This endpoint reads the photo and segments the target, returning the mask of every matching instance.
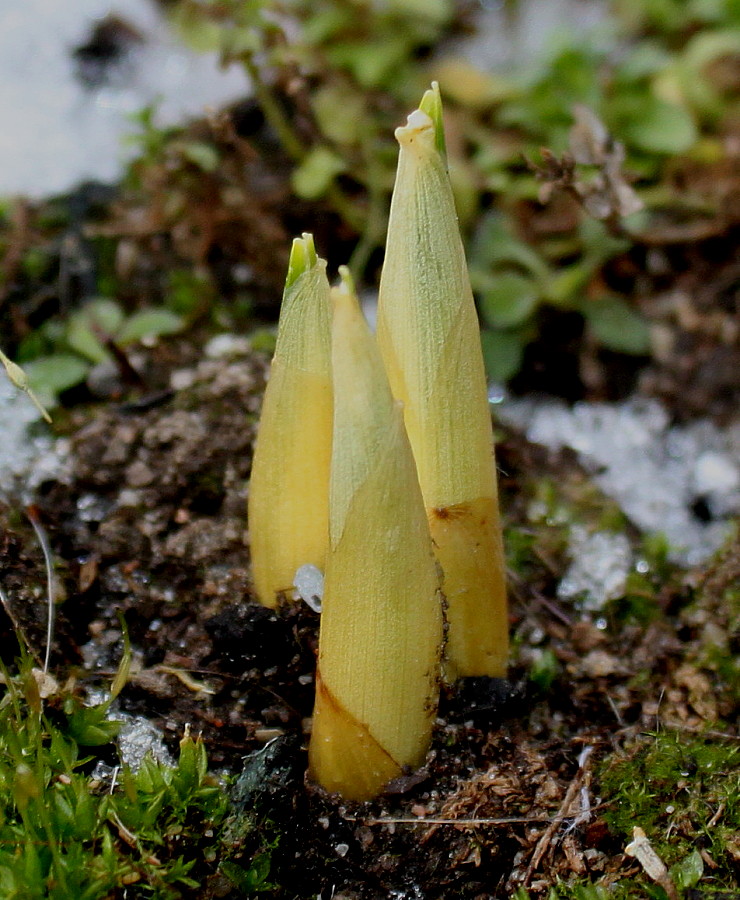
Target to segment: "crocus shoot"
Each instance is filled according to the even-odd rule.
[[[311,235],[306,234],[293,242],[282,305],[275,352],[265,394],[252,467],[248,511],[253,579],[257,598],[266,606],[275,607],[280,593],[291,592],[296,569],[309,563],[323,570],[328,539],[328,491],[332,425],[331,342],[329,286],[325,262],[317,257]]]
[[[443,588],[448,604],[449,629],[445,673],[449,680],[463,676],[504,676],[508,657],[507,607],[490,412],[477,317],[445,161],[441,101],[436,83],[396,135],[401,150],[393,193],[378,308],[378,341],[394,395],[402,402],[407,433],[412,446],[436,555],[444,573]]]
[[[310,775],[328,790],[340,792],[346,799],[365,800],[375,796],[387,782],[422,764],[429,745],[437,702],[443,625],[438,579],[421,492],[400,406],[394,402],[376,343],[362,315],[346,269],[339,287],[333,289],[332,357],[334,394],[334,416],[329,513],[330,544],[327,557],[313,725],[309,753]]]

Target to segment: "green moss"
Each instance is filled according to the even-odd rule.
[[[655,850],[672,872],[674,880],[685,885],[692,877],[692,853],[701,851],[709,856],[715,865],[711,870],[712,891],[737,891],[740,887],[736,880],[737,835],[740,830],[740,747],[737,743],[707,735],[684,735],[671,730],[641,737],[624,754],[608,757],[598,774],[598,788],[605,808],[603,816],[613,834],[628,843],[636,825],[643,829]],[[630,882],[620,885],[625,897],[631,896]],[[638,880],[644,889],[648,883]]]
[[[725,702],[729,708],[740,700],[740,655],[737,650],[740,645],[740,551],[737,540],[733,535],[724,551],[719,553],[702,580],[695,601],[682,611],[682,621],[694,631],[692,660],[696,665],[713,673],[713,683],[719,700]]]
[[[14,674],[0,661],[0,897],[30,900],[92,900],[119,895],[174,900],[193,895],[193,890],[217,872],[220,860],[234,868],[232,847],[224,837],[229,803],[224,785],[209,773],[204,745],[186,734],[180,742],[179,762],[174,766],[161,765],[148,756],[138,771],[122,768],[112,786],[99,783],[81,769],[90,770],[100,754],[109,760],[118,724],[107,717],[109,702],[90,708],[37,669],[25,654]],[[270,846],[262,846],[252,871],[250,857],[240,861],[241,880],[258,890],[265,885],[270,865]],[[123,665],[111,693],[122,687],[127,673]]]

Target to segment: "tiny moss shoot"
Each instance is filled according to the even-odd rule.
[[[422,764],[429,745],[438,696],[442,614],[437,573],[421,494],[400,408],[393,400],[377,347],[363,317],[345,269],[341,286],[332,291],[334,315],[332,349],[335,406],[330,495],[330,536],[320,638],[315,709],[309,756],[311,776],[330,791],[339,791],[346,799],[365,800],[375,796],[388,781]]]
[[[439,91],[435,84],[403,126],[395,131],[401,151],[391,206],[385,261],[381,278],[378,317],[378,341],[394,394],[403,404],[406,427],[413,450],[435,550],[444,574],[443,589],[448,601],[449,638],[446,674],[449,679],[474,675],[504,676],[508,658],[508,628],[503,553],[496,484],[492,429],[478,322],[443,151],[444,142]]]
[[[328,488],[332,425],[332,405],[329,284],[325,272],[325,262],[317,257],[312,237],[308,233],[293,242],[270,378],[265,394],[253,462],[248,504],[253,580],[257,597],[265,606],[274,607],[280,594],[292,591],[294,573],[301,565],[312,564],[324,570],[328,534]]]

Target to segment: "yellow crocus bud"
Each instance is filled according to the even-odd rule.
[[[443,587],[448,603],[447,677],[505,675],[508,654],[507,611],[503,554],[497,495],[492,430],[478,322],[444,156],[444,139],[439,92],[436,83],[396,135],[400,148],[379,297],[378,341],[394,395],[403,402],[406,428],[414,454],[436,554],[444,573]]]
[[[279,593],[291,591],[296,570],[304,564],[312,564],[323,570],[328,542],[328,492],[332,431],[331,334],[330,287],[325,273],[326,263],[316,256],[312,235],[306,234],[293,242],[280,317],[275,353],[264,398],[252,467],[248,506],[253,581],[257,598],[266,606],[275,607]]]
[[[341,286],[332,290],[333,311],[332,348],[335,408],[329,520],[330,539],[324,590],[312,736],[309,751],[309,775],[327,789],[353,800],[365,800],[377,795],[388,781],[422,764],[429,745],[438,696],[442,621],[441,596],[422,497],[400,407],[393,399],[375,341],[363,317],[345,269]]]

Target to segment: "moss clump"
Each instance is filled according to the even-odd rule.
[[[269,872],[271,845],[258,841],[256,853],[242,866],[239,847],[224,834],[230,802],[223,784],[208,772],[205,745],[186,734],[181,741],[178,762],[170,767],[146,757],[137,772],[125,766],[115,769],[111,782],[88,775],[96,760],[111,758],[118,723],[108,717],[110,702],[88,707],[25,656],[14,674],[0,661],[0,897],[47,898],[51,900],[91,900],[121,896],[176,900],[189,896],[203,883],[249,884],[251,890],[262,890]],[[126,680],[124,666],[117,681]]]
[[[691,631],[694,649],[691,656],[692,663],[712,673],[713,688],[717,698],[720,715],[732,715],[733,708],[740,700],[740,545],[733,536],[699,583],[696,601],[682,612],[682,621]]]
[[[698,886],[717,896],[738,896],[737,871],[740,849],[740,745],[709,735],[684,735],[671,730],[639,738],[623,755],[610,757],[603,765],[599,777],[599,788],[605,807],[604,818],[613,834],[629,842],[636,824],[644,830],[657,853],[670,869],[677,884],[686,883],[684,870],[699,854],[698,873],[704,872]],[[634,883],[625,879],[618,887],[625,897],[633,896]],[[642,890],[656,888],[641,877]]]

